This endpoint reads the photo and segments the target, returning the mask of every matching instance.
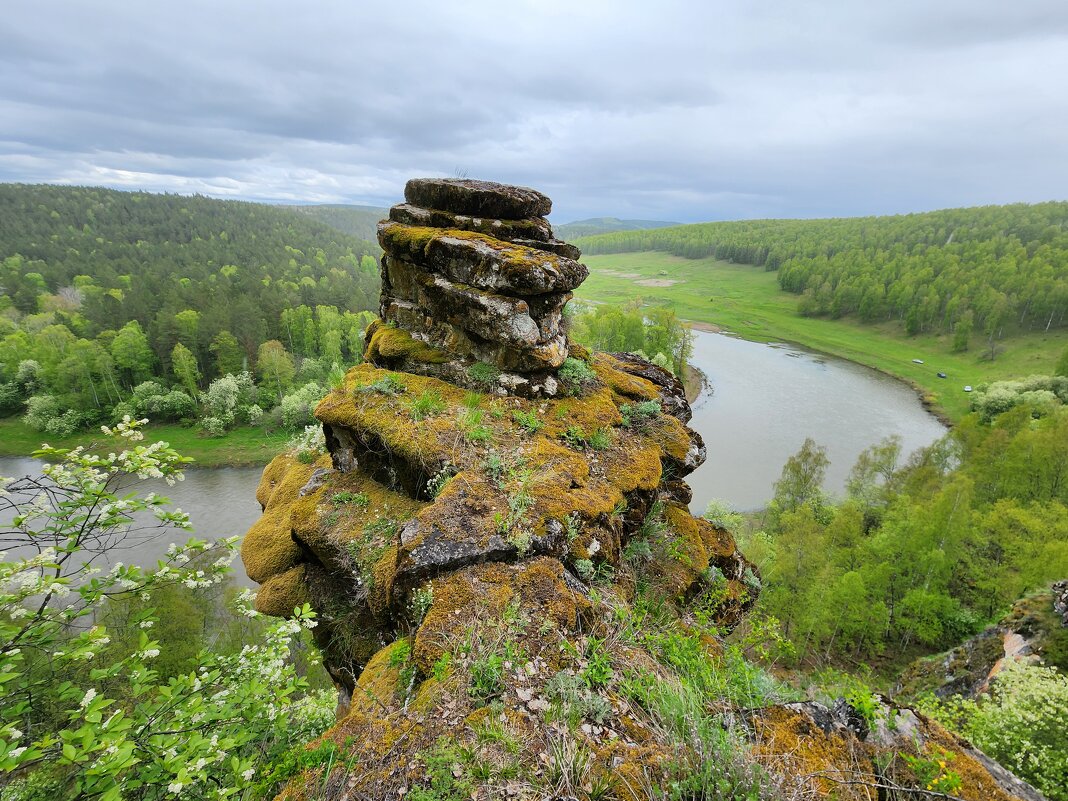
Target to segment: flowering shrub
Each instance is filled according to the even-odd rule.
[[[194,669],[163,681],[151,665],[160,655],[160,644],[152,639],[152,595],[168,587],[205,588],[221,582],[228,572],[236,537],[214,545],[195,539],[171,548],[153,570],[115,563],[104,572],[98,566],[124,537],[156,529],[192,530],[187,516],[158,495],[115,491],[132,476],[180,481],[185,460],[164,443],[140,445],[142,421],[123,420],[112,432],[128,442],[126,450],[105,456],[44,446],[35,455],[59,461],[43,467],[44,477],[0,481],[0,519],[12,519],[0,536],[16,548],[0,562],[0,784],[6,784],[5,798],[91,798],[96,799],[231,798],[254,786],[257,773],[266,773],[269,761],[318,734],[332,719],[332,703],[325,693],[307,695],[288,657],[294,635],[315,625],[310,607],[296,609],[293,619],[272,621],[261,641],[246,645],[238,654],[201,653]],[[97,622],[107,601],[129,597],[143,602],[135,616],[136,635],[125,652],[115,653],[107,629]],[[256,616],[248,593],[238,601],[242,614]]]
[[[320,456],[326,452],[325,434],[321,425],[308,425],[300,432],[291,437],[287,444],[286,450],[295,454],[298,460],[304,463],[311,464]]]
[[[926,698],[920,708],[949,727],[962,733],[984,752],[1036,787],[1051,801],[1068,801],[1068,729],[1063,725],[1068,716],[1068,678],[1056,669],[1023,662],[1012,662],[996,677],[989,696],[981,696],[978,701],[956,697],[943,701]]]

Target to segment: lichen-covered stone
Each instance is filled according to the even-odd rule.
[[[379,223],[378,235],[379,241],[386,253],[398,255],[430,271],[478,288],[522,297],[574,290],[588,275],[588,269],[580,263],[567,257],[521,245],[516,245],[482,234],[462,230],[414,227],[392,222]]]
[[[424,178],[409,180],[405,187],[405,198],[408,203],[428,209],[437,209],[458,214],[512,220],[547,216],[552,208],[551,200],[543,194],[529,188],[471,179],[444,179]]]
[[[411,226],[415,226],[472,231],[490,236],[504,241],[513,242],[517,240],[530,247],[538,248],[555,241],[548,221],[540,217],[516,220],[504,220],[485,217],[474,217],[449,212],[438,209],[429,209],[409,204],[399,204],[390,208],[389,217],[391,221]]]

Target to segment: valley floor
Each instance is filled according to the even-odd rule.
[[[969,411],[970,397],[962,388],[996,380],[1050,373],[1058,357],[1068,345],[1068,334],[1062,331],[1015,336],[1000,343],[995,360],[986,359],[985,341],[975,334],[969,352],[951,353],[951,337],[926,335],[906,338],[898,324],[864,325],[850,319],[831,320],[798,316],[796,296],[779,289],[776,274],[750,265],[733,264],[709,258],[692,260],[656,252],[585,256],[583,260],[592,273],[576,294],[579,300],[596,303],[624,303],[635,298],[669,305],[678,316],[691,322],[708,324],[753,341],[787,341],[886,372],[915,386],[932,410],[947,422],[957,421]],[[938,371],[948,374],[946,379],[937,378]]]

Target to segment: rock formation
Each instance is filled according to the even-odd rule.
[[[392,207],[389,219],[379,224],[379,240],[383,249],[381,318],[443,354],[437,359],[419,359],[405,366],[425,375],[434,375],[470,387],[473,365],[480,388],[530,396],[555,396],[559,386],[552,371],[564,364],[569,352],[562,324],[562,309],[588,273],[575,247],[555,239],[545,216],[552,206],[548,198],[534,190],[470,180],[416,179],[408,182],[405,191],[406,203]],[[395,360],[398,354],[389,331],[373,331],[371,344],[381,361]]]
[[[1012,660],[1036,662],[1068,671],[1068,581],[1060,581],[1053,584],[1049,591],[1038,592],[1019,599],[1001,620],[949,651],[916,660],[904,671],[896,688],[898,697],[913,698],[927,692],[943,698],[958,695],[973,698],[987,691],[994,677]]]
[[[701,770],[734,771],[689,725],[705,725],[722,699],[699,700],[690,718],[674,719],[662,697],[688,698],[681,675],[698,669],[711,682],[722,649],[710,628],[726,633],[739,623],[760,592],[760,575],[737,550],[731,534],[689,513],[690,490],[682,479],[705,460],[705,443],[686,425],[691,415],[681,384],[670,373],[632,355],[591,353],[568,340],[560,313],[587,272],[574,248],[554,239],[546,221],[550,200],[533,190],[474,181],[414,180],[379,231],[384,252],[381,318],[368,328],[365,359],[317,406],[326,452],[309,448],[277,457],[265,470],[257,495],[264,514],[246,535],[241,552],[248,575],[262,585],[255,604],[262,613],[284,616],[306,602],[317,612],[316,640],[339,694],[338,721],[321,742],[334,748],[329,763],[294,778],[283,797],[352,799],[659,798],[672,782],[694,782]],[[758,742],[781,731],[758,715],[746,729]]]

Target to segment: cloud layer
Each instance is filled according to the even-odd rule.
[[[1062,0],[908,0],[866,4],[852,0],[716,2],[584,2],[549,0],[456,3],[252,2],[13,2],[0,22],[0,180],[91,184],[264,200],[392,204],[410,176],[460,174],[535,186],[555,198],[554,221],[604,215],[688,221],[771,216],[817,216],[899,212],[962,205],[1055,199],[1068,197],[1068,10]]]

